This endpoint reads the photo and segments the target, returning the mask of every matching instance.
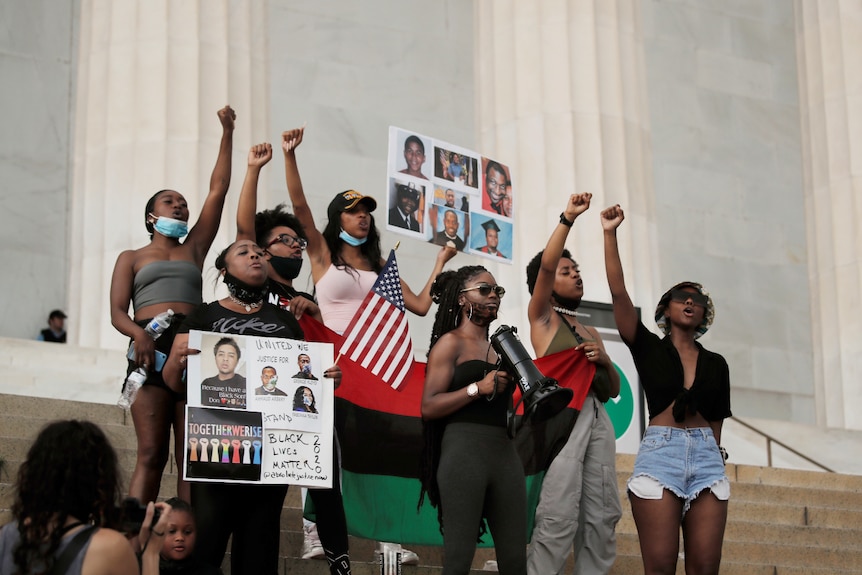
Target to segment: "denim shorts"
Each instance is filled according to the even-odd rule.
[[[683,517],[693,501],[704,489],[710,489],[719,500],[726,501],[730,495],[730,483],[725,473],[724,462],[711,428],[680,428],[660,426],[649,426],[644,435],[636,459],[632,476],[628,481],[627,488],[634,495],[643,499],[661,499],[664,488],[684,500]]]

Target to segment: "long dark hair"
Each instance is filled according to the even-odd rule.
[[[479,266],[465,266],[455,270],[444,271],[435,278],[431,288],[432,299],[438,306],[432,330],[429,352],[441,337],[458,326],[462,307],[458,302],[461,291],[471,279],[482,273],[487,272],[486,268]],[[443,530],[443,510],[440,504],[440,492],[436,477],[440,461],[442,438],[445,425],[442,420],[423,420],[423,435],[424,445],[420,462],[420,473],[421,488],[417,509],[421,508],[426,494],[431,505],[436,508],[441,534]],[[479,535],[483,535],[485,527],[483,522]]]
[[[100,428],[88,421],[67,420],[48,424],[38,435],[19,470],[16,485],[16,497],[11,509],[20,535],[20,542],[14,551],[13,558],[19,573],[31,573],[35,565],[44,566],[45,572],[50,571],[63,534],[62,528],[69,518],[99,526],[114,527],[119,523],[116,508],[120,495],[120,479],[116,453]]]
[[[296,389],[293,400],[293,407],[294,411],[301,411],[313,413],[318,413],[316,406],[316,400],[314,397],[313,392],[308,386],[301,386]],[[310,406],[306,406],[303,401],[304,397],[304,390],[307,389],[312,392],[312,403]]]
[[[337,220],[330,219],[324,229],[322,234],[329,250],[332,263],[339,269],[353,270],[353,268],[343,260],[341,254],[345,242],[339,237],[341,230],[340,216],[344,212],[339,212]],[[376,227],[374,216],[369,212],[370,223],[366,242],[359,247],[361,254],[369,263],[376,274],[382,270],[381,259],[380,234]]]

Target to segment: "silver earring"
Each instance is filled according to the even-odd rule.
[[[474,310],[472,302],[470,302],[470,307],[468,313],[468,320],[472,320],[473,312]]]

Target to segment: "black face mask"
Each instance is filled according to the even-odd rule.
[[[464,305],[467,309],[467,319],[475,325],[487,328],[493,321],[497,319],[497,309],[492,309],[483,304],[471,302],[467,300]]]
[[[282,257],[271,255],[269,262],[276,273],[282,278],[286,280],[291,281],[298,276],[302,266],[303,261],[302,258],[294,258]]]
[[[555,292],[551,292],[554,299],[560,306],[573,311],[577,309],[581,303],[581,299],[574,299],[566,298],[561,296]]]
[[[252,304],[260,302],[263,298],[266,290],[266,286],[252,286],[231,275],[226,269],[223,280],[232,296],[243,303],[248,304]]]

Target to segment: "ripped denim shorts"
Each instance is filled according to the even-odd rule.
[[[627,483],[628,490],[637,497],[644,499],[661,499],[664,488],[684,500],[683,517],[693,501],[704,489],[710,489],[719,500],[728,501],[730,494],[730,483],[725,473],[724,462],[710,427],[684,429],[662,426],[649,426],[644,435],[636,459],[632,476]]]

